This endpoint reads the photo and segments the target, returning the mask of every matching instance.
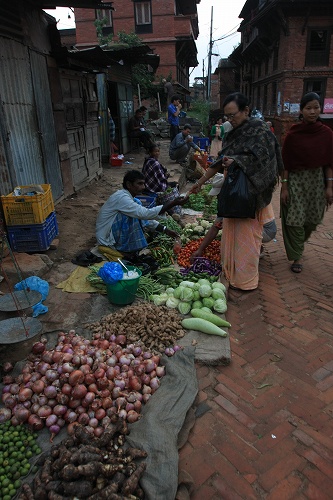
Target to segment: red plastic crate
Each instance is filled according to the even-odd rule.
[[[119,158],[118,159],[118,155],[111,155],[110,160],[111,167],[112,166],[122,166],[123,162],[123,159]]]

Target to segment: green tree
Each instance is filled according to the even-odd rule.
[[[100,46],[107,45],[111,42],[113,38],[113,34],[109,34],[105,36],[103,33],[103,27],[107,25],[107,20],[105,16],[103,19],[96,19],[94,24],[95,24],[98,41]]]
[[[132,84],[133,90],[136,94],[138,90],[138,84],[140,87],[140,91],[142,99],[153,97],[157,97],[158,88],[153,84],[155,78],[153,72],[148,72],[146,64],[135,64],[132,68]],[[138,46],[144,44],[143,40],[138,37],[135,33],[127,33],[123,31],[119,31],[117,35],[120,43],[126,44],[130,47]]]
[[[206,131],[208,126],[209,120],[210,104],[208,101],[200,99],[196,99],[191,102],[190,113],[191,117],[193,117],[197,119],[202,123],[202,127],[203,131]]]

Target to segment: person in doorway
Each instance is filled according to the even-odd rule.
[[[233,128],[227,135],[222,151],[223,156],[211,164],[205,173],[190,191],[195,193],[199,191],[204,183],[218,172],[223,173],[227,177],[229,168],[234,162],[234,166],[243,170],[249,180],[248,189],[256,194],[256,218],[224,218],[221,245],[222,266],[225,283],[229,288],[247,291],[257,289],[259,281],[259,262],[261,250],[264,221],[267,217],[268,209],[278,178],[278,173],[283,169],[281,154],[276,138],[269,130],[266,124],[260,119],[249,119],[249,102],[246,96],[238,92],[228,95],[223,104],[224,114],[230,122]]]
[[[221,151],[223,142],[224,133],[223,122],[222,118],[219,118],[216,122],[211,129],[210,134],[211,139],[210,152],[210,156],[214,159],[218,157],[218,153]]]
[[[142,143],[146,150],[153,144],[153,140],[151,135],[145,128],[142,116],[142,112],[139,108],[135,113],[133,117],[129,120],[128,131],[129,137],[135,137],[139,138],[140,142]]]
[[[114,121],[111,114],[110,110],[108,109],[109,123],[109,127],[110,147],[110,154],[114,154],[117,150],[118,152],[118,148],[114,143],[116,135],[116,129]]]
[[[170,126],[170,138],[171,142],[172,142],[176,135],[179,134],[180,129],[179,128],[179,115],[181,111],[182,107],[179,96],[175,95],[173,96],[172,96],[170,105],[168,107],[168,122]]]
[[[317,93],[311,92],[303,96],[300,103],[300,123],[293,125],[287,134],[283,145],[282,152],[284,167],[282,174],[281,205],[281,216],[284,244],[288,259],[292,261],[291,270],[295,273],[300,273],[303,268],[302,260],[305,242],[310,238],[311,234],[323,220],[325,209],[332,205],[333,201],[333,133],[331,129],[320,121],[319,117],[321,110],[320,99]]]
[[[123,182],[123,188],[112,194],[100,209],[96,223],[96,238],[99,246],[98,249],[100,253],[107,256],[109,260],[117,260],[118,257],[132,258],[148,245],[145,237],[144,230],[153,231],[164,233],[173,238],[177,238],[179,235],[161,224],[155,219],[175,206],[185,204],[187,197],[181,197],[164,204],[150,208],[143,207],[139,200],[135,198],[143,193],[145,186],[145,178],[141,171],[135,170],[131,170],[124,175]]]
[[[186,158],[192,148],[199,152],[202,156],[203,153],[198,145],[193,142],[193,138],[190,134],[191,130],[191,125],[185,123],[183,130],[175,136],[173,140],[170,145],[169,152],[170,159],[175,160],[179,163],[184,166],[186,165]]]
[[[141,105],[139,109],[141,112],[141,122],[144,127],[146,127],[146,116],[148,108],[146,106],[142,105],[142,107]]]

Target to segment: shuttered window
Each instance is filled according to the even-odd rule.
[[[150,1],[144,1],[140,2],[135,2],[135,12],[136,24],[139,25],[151,24],[151,5]]]
[[[319,28],[317,29],[309,29],[308,34],[307,46],[305,66],[328,66],[329,62],[329,52],[331,35],[330,31],[326,29]]]

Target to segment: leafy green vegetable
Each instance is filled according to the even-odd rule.
[[[165,293],[161,293],[163,294],[155,295],[151,295],[149,299],[153,301],[155,305],[159,306],[161,305],[165,305],[167,300],[169,296]]]
[[[180,302],[180,300],[174,297],[170,296],[169,296],[167,300],[165,305],[169,308],[173,309],[177,308],[177,307]]]
[[[182,288],[179,299],[185,302],[192,302],[193,298],[193,294],[192,289],[186,287],[182,287]]]
[[[193,288],[195,285],[195,283],[191,281],[183,281],[178,285],[184,287]]]
[[[178,307],[178,311],[182,314],[185,315],[189,313],[191,309],[191,304],[190,302],[186,302],[180,301],[177,307]]]
[[[221,299],[217,299],[214,304],[213,307],[213,309],[217,312],[218,312],[222,314],[226,312],[227,310],[227,305],[225,301]]]
[[[209,280],[205,278],[199,278],[197,282],[200,285],[207,285],[211,286],[211,284]]]
[[[202,284],[199,288],[199,293],[201,297],[210,297],[212,293],[212,289],[210,285],[211,284]]]
[[[178,286],[174,291],[173,296],[178,299],[179,299],[182,291],[184,287]]]
[[[219,288],[213,288],[212,293],[212,297],[215,299],[224,299],[225,301],[225,294],[223,290]]]
[[[225,293],[226,289],[225,285],[220,282],[213,282],[215,283],[211,283],[213,284],[211,285],[213,289],[216,288],[218,288],[224,291]]]
[[[197,309],[201,309],[203,307],[203,303],[199,300],[195,300],[192,304],[192,310],[193,308]]]
[[[210,308],[208,309],[212,309],[215,303],[214,299],[211,297],[206,297],[202,299],[203,304],[204,306]]]

